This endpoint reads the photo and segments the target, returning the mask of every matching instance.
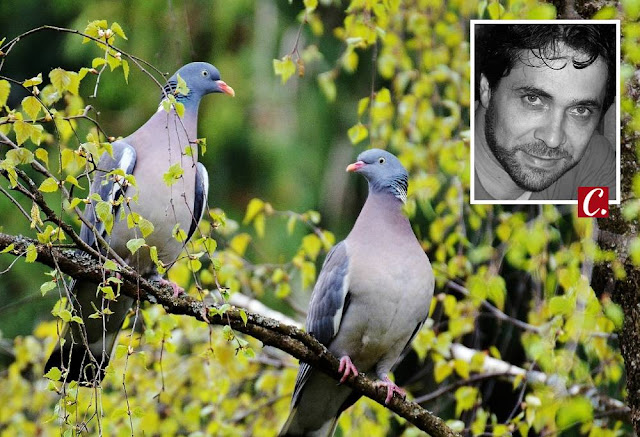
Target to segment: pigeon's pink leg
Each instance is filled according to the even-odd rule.
[[[385,400],[385,404],[389,403],[393,397],[393,393],[397,393],[403,400],[406,396],[406,391],[401,388],[391,381],[387,375],[383,375],[383,376],[381,381],[377,381],[376,384],[379,387],[387,387],[387,395]]]
[[[353,376],[357,376],[359,372],[355,366],[352,362],[349,356],[346,355],[340,358],[339,372],[343,373],[343,375],[339,382],[344,383],[351,373]]]

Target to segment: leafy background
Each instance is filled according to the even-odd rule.
[[[346,236],[366,196],[366,182],[343,171],[365,147],[383,147],[397,154],[411,173],[407,214],[437,273],[437,285],[431,319],[394,375],[397,381],[456,429],[470,435],[625,435],[632,431],[627,418],[616,410],[625,394],[624,367],[615,331],[622,325],[622,312],[607,292],[589,287],[592,261],[606,262],[620,278],[625,274],[622,261],[595,246],[591,221],[575,219],[575,207],[509,207],[469,205],[469,123],[470,111],[469,18],[553,18],[567,10],[561,5],[524,0],[502,2],[373,0],[281,2],[265,0],[216,3],[205,1],[88,2],[42,2],[24,0],[0,3],[0,37],[11,38],[44,24],[82,30],[96,19],[119,24],[123,35],[115,34],[114,45],[170,74],[189,60],[213,62],[236,92],[235,100],[218,95],[203,99],[198,135],[207,139],[207,152],[201,159],[210,171],[210,214],[200,232],[217,240],[217,250],[209,256],[198,239],[187,256],[168,275],[194,295],[208,300],[240,293],[300,322],[321,261],[332,244]],[[164,312],[160,307],[146,304],[132,312],[101,390],[62,385],[53,374],[42,378],[43,365],[56,340],[60,320],[50,314],[60,295],[59,285],[42,292],[48,269],[3,255],[0,259],[0,428],[1,435],[274,435],[285,420],[297,367],[293,359],[254,340]],[[61,116],[79,115],[86,106],[108,136],[127,136],[157,109],[161,89],[130,61],[128,71],[116,61],[102,73],[95,98],[96,74],[86,73],[77,90],[60,84],[58,100],[47,104]],[[42,95],[54,93],[52,69],[80,72],[104,56],[104,49],[76,35],[50,30],[24,37],[6,56],[0,74],[21,82],[42,73]],[[47,150],[49,169],[61,178],[79,175],[85,164],[70,152],[98,137],[92,122],[77,119],[72,123],[23,123],[44,128],[22,144],[39,158],[37,148]],[[417,435],[419,431],[373,402],[362,400],[340,419],[339,435]],[[623,18],[623,87],[632,76],[638,58],[639,1],[580,3],[582,17]],[[15,117],[31,120],[32,107],[23,103],[28,92],[13,84],[0,120],[0,130],[17,140]],[[5,195],[0,197],[1,231],[35,237],[36,232]],[[548,376],[544,381],[503,372],[488,375],[490,357]],[[625,96],[621,104],[631,130],[638,124],[634,101]],[[71,222],[78,223],[57,191],[45,196]],[[461,343],[477,352],[465,357],[452,352]],[[628,220],[638,215],[637,203],[625,205]],[[637,243],[630,256],[640,262]],[[1,147],[5,165],[14,165]],[[45,178],[29,171],[38,184]],[[76,186],[74,196],[88,195]],[[20,199],[27,212],[33,206]]]

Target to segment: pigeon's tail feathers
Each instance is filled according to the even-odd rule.
[[[102,295],[96,295],[96,284],[81,281],[70,283],[73,314],[81,318],[83,323],[71,321],[65,325],[61,333],[64,340],[54,348],[45,366],[45,373],[56,366],[62,373],[62,380],[66,382],[75,381],[91,384],[96,384],[101,382],[113,351],[117,337],[127,313],[131,307],[133,300],[127,296],[121,295],[114,301],[103,301]],[[110,314],[105,314],[97,318],[90,317],[97,309],[105,311],[108,307]]]
[[[315,430],[307,430],[300,421],[304,419],[299,416],[298,409],[294,406],[285,424],[280,432],[279,437],[332,437],[336,431],[338,417],[334,417],[328,421],[324,422],[320,428]]]

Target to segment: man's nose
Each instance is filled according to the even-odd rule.
[[[567,138],[566,133],[566,117],[563,111],[554,111],[546,117],[542,125],[535,129],[534,134],[534,138],[544,141],[547,146],[551,148],[556,148],[563,145],[566,141]]]

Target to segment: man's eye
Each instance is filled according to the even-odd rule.
[[[576,107],[572,109],[571,108],[571,113],[575,116],[581,118],[588,118],[592,115],[593,111],[590,109],[586,107]]]
[[[522,97],[524,102],[525,103],[532,106],[538,106],[542,105],[542,101],[539,96],[535,95],[526,95]]]

